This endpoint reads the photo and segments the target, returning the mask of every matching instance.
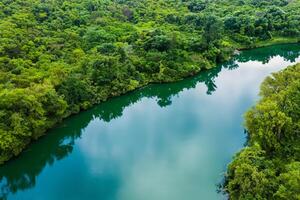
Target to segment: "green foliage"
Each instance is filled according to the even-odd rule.
[[[198,1],[195,0],[188,3],[188,9],[192,12],[198,12],[204,10],[206,6],[206,2]]]
[[[249,147],[247,147],[237,154],[232,163],[228,166],[228,170],[223,188],[229,195],[231,199],[280,199],[295,200],[300,198],[300,111],[300,63],[280,72],[274,74],[266,79],[261,87],[261,94],[262,98],[255,107],[246,113],[246,127],[249,138],[248,143]]]
[[[217,63],[228,59],[236,48],[248,48],[273,37],[299,37],[300,32],[299,15],[300,5],[299,1],[267,0],[263,1],[245,0],[160,0],[156,1],[124,0],[74,0],[70,1],[62,0],[43,1],[37,0],[1,0],[0,6],[0,163],[19,153],[30,141],[39,137],[49,128],[62,119],[114,96],[122,94],[152,82],[167,82],[176,81],[213,66]],[[273,116],[282,116],[274,125],[282,125],[278,130],[280,135],[291,128],[291,119],[279,110]],[[281,143],[276,145],[268,148],[281,148]],[[260,137],[262,141],[267,138]],[[279,107],[275,105],[271,109]]]

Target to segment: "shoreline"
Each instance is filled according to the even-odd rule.
[[[281,38],[283,37],[277,38],[275,37],[274,39],[268,40],[264,42],[258,42],[253,45],[255,46],[243,46],[236,48],[236,50],[241,51],[249,50],[253,49],[266,47],[278,45],[291,44],[300,44],[300,38]]]
[[[64,120],[65,120],[70,117],[77,115],[94,107],[113,98],[125,95],[135,91],[138,90],[142,89],[150,85],[163,84],[175,83],[183,80],[189,78],[196,76],[200,73],[205,71],[209,69],[203,68],[202,70],[200,67],[200,70],[194,73],[192,73],[177,80],[169,81],[164,81],[160,82],[156,81],[150,81],[145,83],[125,92],[109,96],[107,99],[98,103],[95,103],[85,109],[81,109],[79,112],[75,113],[69,113],[62,119],[53,124],[53,125],[44,131],[42,135],[38,138],[34,140],[29,141],[25,146],[21,153],[17,155],[11,157],[7,160],[0,163],[0,166],[12,160],[17,159],[22,153],[23,152],[25,152],[28,147],[28,146],[37,141],[41,138],[47,135],[47,132],[56,127]],[[277,45],[294,44],[300,44],[300,38],[289,38],[289,39],[284,41],[284,42],[275,38],[273,39],[275,40],[268,41],[264,44],[257,43],[255,46],[251,47],[237,48],[233,48],[239,51],[243,51],[250,50],[258,48],[268,47]],[[227,61],[231,59],[235,56],[234,52],[229,58]],[[210,68],[211,69],[217,67],[219,63]]]

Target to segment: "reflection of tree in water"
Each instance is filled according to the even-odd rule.
[[[172,97],[187,89],[195,88],[198,83],[205,83],[208,95],[212,94],[217,88],[215,84],[215,79],[223,68],[232,70],[238,67],[236,61],[241,62],[246,62],[250,60],[260,61],[266,63],[274,56],[279,55],[290,61],[295,61],[296,58],[300,56],[300,45],[280,45],[282,46],[264,48],[243,52],[230,61],[221,66],[205,71],[198,75],[176,83],[152,85],[123,96],[114,98],[97,106],[92,109],[65,120],[61,125],[54,130],[50,131],[48,135],[31,146],[28,152],[25,151],[22,155],[0,167],[0,199],[6,199],[7,195],[11,193],[15,193],[20,190],[25,190],[35,186],[37,176],[39,175],[46,165],[52,165],[56,161],[67,157],[73,150],[75,139],[81,136],[83,130],[94,118],[98,118],[108,122],[116,118],[121,117],[125,108],[139,101],[143,98],[156,98],[159,106],[164,107],[172,104]]]
[[[0,168],[0,199],[6,199],[7,194],[11,193],[15,193],[19,190],[23,190],[34,187],[36,182],[36,178],[47,164],[51,165],[56,161],[64,158],[72,152],[75,139],[81,136],[83,130],[93,118],[98,118],[104,121],[108,122],[116,118],[121,117],[125,108],[139,101],[143,98],[156,98],[159,106],[163,107],[171,104],[172,97],[185,89],[195,88],[198,83],[202,82],[206,84],[208,89],[206,93],[211,94],[216,88],[214,81],[222,67],[218,67],[204,72],[199,75],[180,82],[168,84],[154,84],[123,96],[114,98],[97,106],[92,109],[82,113],[80,115],[72,117],[66,120],[58,127],[54,130],[50,131],[47,136],[41,139],[30,147],[30,152],[25,152],[15,160],[10,161]],[[67,127],[63,125],[67,123]]]
[[[59,127],[60,133],[56,134],[49,132],[49,135],[45,138],[43,138],[38,142],[30,146],[30,152],[24,152],[21,156],[14,160],[10,161],[6,164],[0,168],[0,199],[6,199],[6,196],[10,193],[15,193],[19,190],[24,190],[35,186],[36,178],[41,172],[46,165],[51,165],[55,163],[55,161],[62,159],[69,155],[73,151],[74,142],[76,138],[80,137],[82,128],[88,125],[89,120],[83,121],[79,120],[78,118],[71,119],[72,122],[72,126],[64,127]]]
[[[235,60],[236,59],[231,59],[231,60],[224,63],[223,67],[227,69],[232,70],[237,69],[239,66]]]
[[[216,85],[214,83],[214,79],[219,75],[217,74],[221,71],[221,67],[217,67],[210,70],[204,72],[197,76],[189,78],[179,82],[174,83],[162,84],[153,84],[144,88],[140,89],[136,91],[120,97],[116,97],[111,99],[107,102],[105,102],[97,106],[92,110],[92,114],[96,117],[101,119],[107,122],[118,117],[121,117],[125,108],[139,101],[143,98],[153,98],[157,99],[158,106],[164,107],[172,104],[172,97],[176,95],[185,89],[195,88],[198,83],[204,83],[207,87],[207,93],[210,94],[216,89]]]
[[[257,61],[261,62],[264,64],[269,62],[272,58],[276,56],[280,56],[284,58],[286,60],[293,62],[300,56],[300,44],[296,44],[290,45],[292,44],[288,44],[284,45],[276,45],[264,48],[259,48],[245,51],[241,52],[241,54],[237,56],[232,60],[240,62]]]

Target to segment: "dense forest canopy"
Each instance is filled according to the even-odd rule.
[[[166,82],[175,81],[212,67],[217,63],[227,60],[236,48],[248,48],[274,41],[298,41],[300,34],[300,1],[274,0],[160,0],[156,1],[144,0],[33,0],[1,0],[0,5],[0,164],[20,153],[30,141],[39,137],[49,128],[64,118],[83,109],[88,109],[91,105],[104,101],[109,97],[119,95],[152,82]]]
[[[280,72],[274,74],[266,79],[261,86],[261,93],[262,98],[255,107],[246,113],[246,127],[249,138],[247,147],[240,152],[229,166],[225,182],[223,187],[229,195],[231,199],[277,199],[296,200],[300,198],[300,139],[299,135],[300,129],[300,63]]]

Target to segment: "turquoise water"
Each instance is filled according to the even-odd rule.
[[[113,200],[173,200],[226,199],[224,195],[217,192],[217,185],[222,181],[226,166],[231,160],[233,155],[242,148],[246,140],[243,128],[243,113],[249,109],[258,99],[259,86],[265,77],[296,62],[300,62],[300,45],[282,45],[257,49],[243,52],[229,62],[211,70],[203,72],[196,76],[177,83],[157,85],[152,85],[123,96],[112,99],[78,115],[72,117],[64,121],[55,128],[49,131],[48,135],[35,142],[17,158],[0,167],[0,199],[41,200],[77,200],[90,199]]]

